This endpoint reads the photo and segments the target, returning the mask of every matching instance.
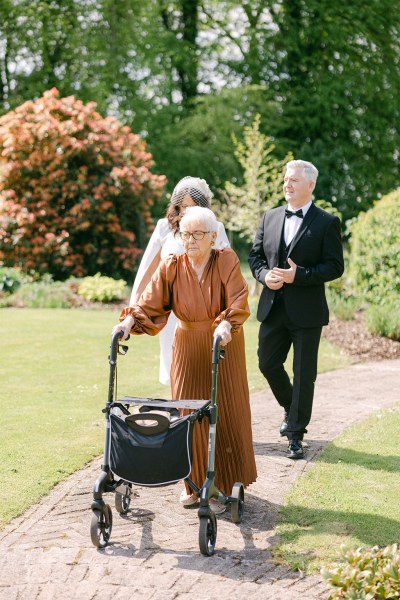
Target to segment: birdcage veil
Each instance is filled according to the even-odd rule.
[[[185,196],[189,195],[194,201],[199,206],[210,208],[213,195],[206,181],[196,177],[186,176],[178,182],[171,196],[171,203],[177,206],[179,206]]]

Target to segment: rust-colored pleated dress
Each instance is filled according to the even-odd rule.
[[[218,400],[219,420],[217,425],[215,470],[217,487],[227,494],[231,493],[233,484],[238,481],[246,486],[255,481],[257,475],[252,440],[251,417],[245,359],[243,324],[250,314],[247,301],[247,285],[241,273],[238,257],[231,249],[212,250],[210,258],[199,281],[185,253],[179,256],[172,255],[162,262],[136,305],[122,310],[121,320],[130,314],[136,319],[131,333],[155,335],[162,329],[172,309],[179,320],[174,340],[171,374],[171,389],[173,399],[209,399],[211,394],[211,353],[214,329],[223,320],[230,321],[232,328],[232,340],[225,348],[225,359],[220,362],[218,382]],[[201,488],[206,476],[208,452],[208,420],[204,419],[201,424],[196,422],[193,435],[193,457],[191,479]]]

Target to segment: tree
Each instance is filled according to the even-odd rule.
[[[225,189],[225,202],[219,214],[228,229],[239,232],[239,236],[251,241],[259,224],[260,219],[265,210],[277,206],[282,198],[283,172],[285,164],[293,158],[289,152],[281,161],[274,156],[275,146],[270,137],[266,136],[260,132],[260,115],[257,114],[251,126],[244,127],[244,139],[242,143],[234,137],[234,144],[236,148],[235,155],[243,170],[243,185],[238,186],[230,182],[226,182]]]
[[[361,210],[366,210],[378,195],[386,193],[398,185],[398,150],[400,143],[400,106],[399,102],[400,56],[398,43],[400,18],[397,4],[389,0],[372,0],[367,3],[323,0],[280,0],[271,12],[278,30],[275,40],[277,62],[275,90],[281,97],[282,114],[278,136],[281,141],[286,141],[298,158],[314,161],[320,172],[318,189],[321,196],[334,201],[346,219],[353,217]]]
[[[18,266],[25,271],[50,272],[57,280],[72,276],[92,275],[98,272],[113,276],[130,276],[139,251],[135,241],[143,229],[149,230],[152,224],[150,210],[152,203],[160,197],[165,182],[164,177],[151,174],[152,159],[140,137],[111,117],[104,119],[95,110],[95,103],[84,104],[73,97],[60,98],[56,89],[51,89],[35,102],[28,102],[0,118],[0,259],[8,266]]]
[[[0,4],[0,110],[5,112],[27,100],[35,99],[54,84],[63,96],[76,95],[84,102],[94,99],[102,113],[112,114],[149,140],[158,172],[167,172],[171,182],[178,179],[187,156],[192,164],[215,174],[209,177],[212,184],[220,186],[233,162],[223,151],[219,162],[219,143],[214,141],[214,132],[235,130],[243,114],[248,125],[256,113],[246,113],[237,105],[240,116],[236,124],[231,122],[232,104],[228,107],[226,123],[222,112],[218,114],[219,123],[212,122],[212,135],[201,132],[207,143],[202,146],[189,132],[200,129],[200,115],[204,118],[204,108],[217,106],[223,97],[231,99],[256,84],[263,99],[278,108],[272,130],[263,115],[260,127],[262,132],[273,136],[277,152],[284,155],[290,147],[296,157],[314,161],[320,172],[318,187],[320,195],[338,208],[346,220],[367,209],[376,198],[397,186],[400,139],[400,106],[399,102],[400,60],[399,42],[400,14],[398,3],[388,0],[354,1],[302,0],[122,0],[3,0]],[[206,115],[204,129],[213,118]]]
[[[277,120],[277,106],[268,101],[268,95],[261,86],[245,86],[239,89],[225,90],[219,94],[198,97],[193,103],[191,111],[175,121],[170,122],[171,108],[166,109],[166,113],[160,113],[158,122],[154,122],[149,137],[149,148],[160,171],[166,174],[169,182],[168,188],[170,192],[178,180],[185,175],[191,174],[205,178],[213,189],[222,188],[227,180],[237,183],[241,183],[242,175],[234,155],[234,146],[232,142],[232,133],[239,139],[242,135],[244,126],[250,124],[257,113],[261,113],[264,126],[273,131]]]

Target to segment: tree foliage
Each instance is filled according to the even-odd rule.
[[[215,188],[222,188],[227,180],[241,183],[242,175],[234,155],[234,147],[232,141],[232,133],[240,140],[243,133],[243,127],[253,119],[255,114],[260,113],[263,125],[273,131],[277,116],[277,108],[259,86],[250,86],[237,89],[225,90],[219,94],[198,97],[193,103],[192,109],[175,121],[171,117],[171,109],[167,108],[163,113],[164,121],[154,122],[149,134],[149,147],[160,170],[167,175],[171,189],[179,179],[189,173],[206,179]]]
[[[51,89],[35,102],[27,102],[2,117],[0,123],[0,257],[6,265],[18,266],[25,271],[50,272],[56,279],[63,279],[71,275],[93,275],[99,271],[106,275],[129,275],[139,252],[136,241],[143,227],[147,230],[151,227],[150,206],[162,193],[165,178],[151,174],[152,159],[140,137],[111,117],[103,119],[97,111],[95,103],[85,104],[73,97],[60,98],[56,89]]]
[[[15,0],[4,0],[0,5],[0,111],[4,113],[26,101],[40,97],[46,89],[55,85],[63,96],[75,95],[85,102],[95,99],[101,112],[114,115],[147,139],[159,173],[167,173],[171,186],[184,173],[185,165],[192,170],[206,169],[208,182],[215,188],[236,177],[235,161],[228,157],[228,144],[232,133],[251,123],[257,111],[262,113],[260,131],[273,137],[277,152],[283,157],[290,149],[296,157],[313,161],[320,170],[318,189],[320,196],[333,203],[347,220],[371,206],[374,200],[398,186],[400,134],[399,82],[400,78],[400,12],[394,0],[347,1],[313,0],[148,0]],[[241,91],[251,89],[255,111],[240,104]],[[259,107],[262,102],[274,107],[275,118],[272,125]],[[226,116],[220,111],[224,100],[227,104]],[[238,101],[236,118],[233,103],[235,97]]]
[[[371,206],[375,198],[398,186],[400,129],[399,79],[400,71],[399,31],[400,15],[397,4],[389,0],[372,0],[368,3],[340,1],[333,3],[328,0],[282,0],[273,12],[274,21],[279,29],[275,40],[279,53],[276,89],[282,96],[282,116],[279,138],[286,139],[296,155],[315,163],[321,173],[317,187],[322,197],[334,200],[346,220]]]
[[[283,160],[278,160],[274,155],[275,146],[270,137],[266,136],[260,132],[260,115],[257,114],[251,126],[245,126],[243,143],[234,136],[235,155],[243,171],[243,184],[239,186],[228,181],[225,185],[225,201],[219,215],[228,229],[239,232],[240,237],[244,237],[250,242],[253,238],[261,217],[265,210],[277,206],[282,198],[283,173],[285,164],[294,157],[288,153]]]

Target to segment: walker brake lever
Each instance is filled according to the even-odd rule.
[[[127,352],[129,348],[129,346],[123,345],[119,342],[118,345],[118,354],[123,355],[125,355]],[[130,335],[128,335],[125,341],[127,341],[130,339]]]

